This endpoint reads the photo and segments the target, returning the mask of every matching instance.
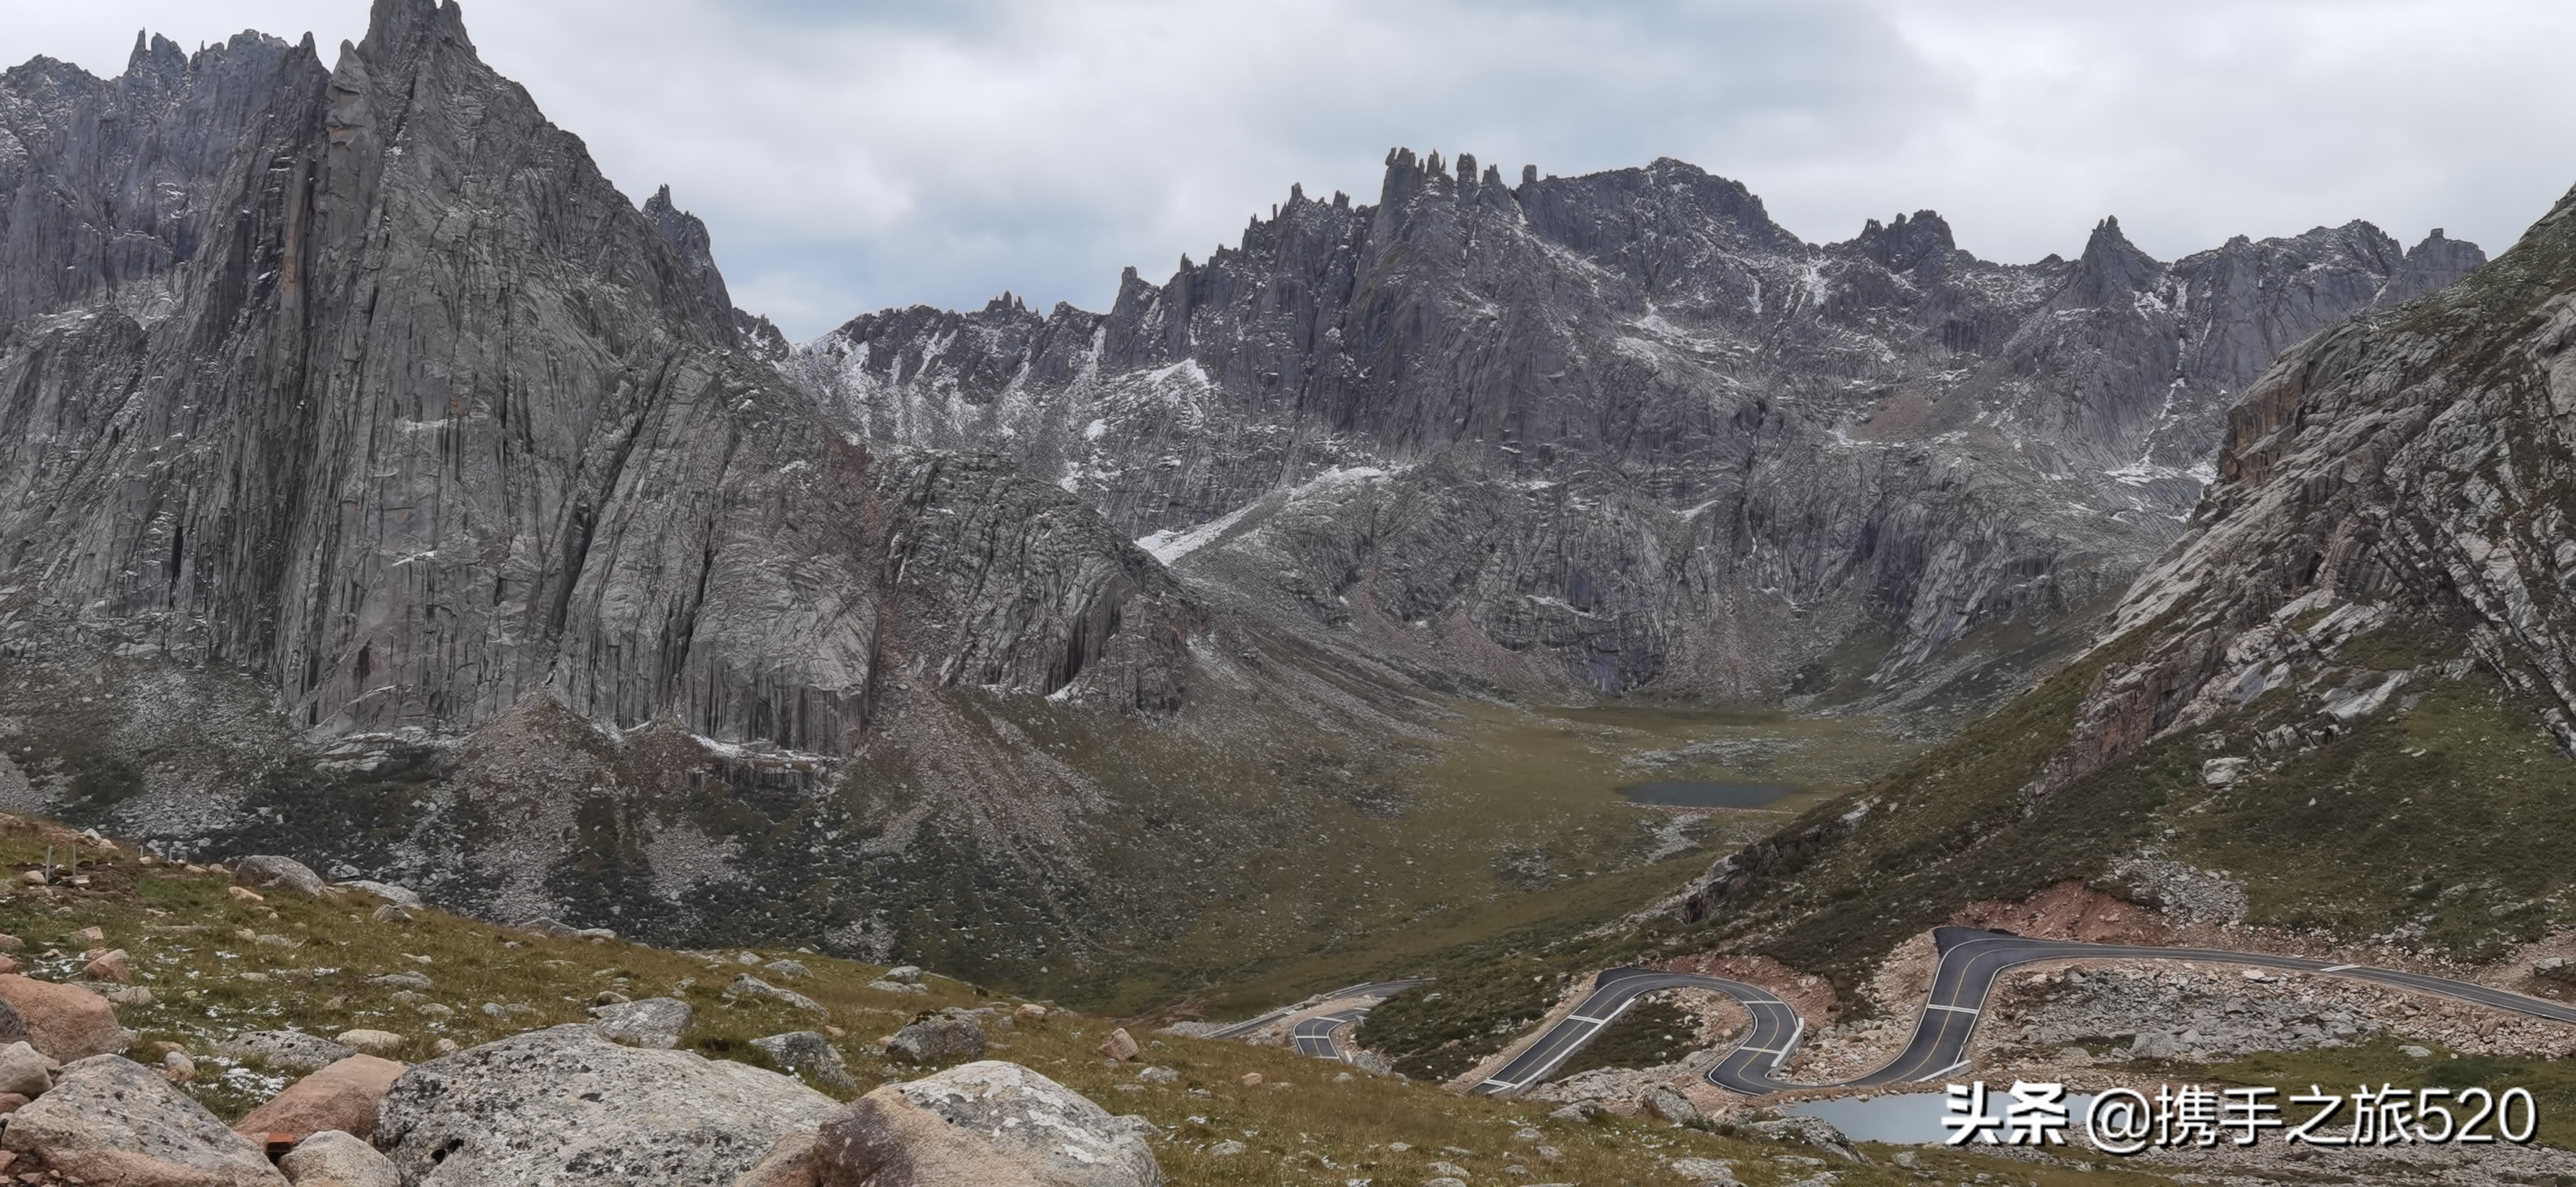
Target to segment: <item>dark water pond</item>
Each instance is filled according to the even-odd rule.
[[[1619,794],[1633,802],[1665,806],[1731,808],[1758,808],[1798,793],[1801,788],[1783,784],[1727,783],[1687,780],[1671,780],[1640,783],[1616,788]]]

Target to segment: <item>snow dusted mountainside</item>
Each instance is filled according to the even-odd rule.
[[[868,441],[999,454],[1083,497],[1198,587],[1292,610],[1426,665],[1506,679],[1740,699],[1863,689],[1927,691],[1969,662],[1962,640],[2006,620],[2040,627],[2120,588],[2178,533],[2210,470],[2229,402],[2279,351],[2344,315],[2432,291],[2484,262],[2478,247],[2433,234],[2410,252],[2367,222],[2221,246],[2166,265],[2142,255],[2107,218],[2076,259],[2003,266],[1968,255],[1931,211],[1868,226],[1850,242],[1811,246],[1775,224],[1745,187],[1681,162],[1506,185],[1495,168],[1394,151],[1377,205],[1291,196],[1229,247],[1155,285],[1128,271],[1110,312],[1032,311],[1008,295],[972,313],[917,307],[862,316],[798,350],[788,364]]]

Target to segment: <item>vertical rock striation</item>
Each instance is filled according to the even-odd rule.
[[[2347,312],[2437,288],[2483,260],[2473,246],[2435,236],[2411,253],[2365,223],[2225,246],[2167,265],[2144,256],[2106,219],[2077,259],[1999,266],[1961,252],[1938,214],[1901,215],[1844,243],[1810,246],[1777,225],[1745,187],[1679,162],[1507,186],[1497,169],[1391,152],[1375,206],[1299,191],[1230,246],[1154,285],[1129,271],[1109,312],[1033,312],[1009,297],[967,314],[916,307],[860,317],[803,348],[791,365],[867,440],[1000,449],[1032,474],[1054,477],[1200,582],[1283,604],[1322,623],[1459,624],[1494,651],[1548,655],[1558,677],[1599,687],[1765,697],[1863,672],[1919,688],[1958,668],[1943,653],[1984,625],[2018,617],[2045,623],[2118,588],[2173,537],[2207,477],[2228,401],[2279,351]],[[1817,665],[1832,648],[1874,640],[1854,673]]]
[[[669,719],[702,736],[841,755],[867,735],[887,655],[958,646],[927,661],[942,679],[1052,694],[1106,656],[1137,702],[1167,708],[1179,700],[1177,605],[1156,566],[1057,492],[983,470],[967,490],[944,463],[883,459],[837,432],[760,358],[775,333],[732,309],[703,225],[659,192],[638,211],[597,172],[580,143],[477,59],[454,4],[379,0],[367,36],[325,70],[312,48],[248,33],[191,57],[155,38],[114,81],[40,58],[0,81],[0,582],[12,587],[7,630],[61,632],[263,674],[296,724],[329,732],[470,732],[539,694],[616,727]],[[899,606],[915,590],[975,619],[935,640],[908,627]],[[964,517],[942,500],[961,491],[978,500]]]

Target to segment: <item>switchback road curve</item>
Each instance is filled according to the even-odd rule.
[[[2333,975],[2576,1025],[2576,1008],[2468,982],[2367,966],[2249,952],[2049,940],[1960,927],[1942,927],[1933,932],[1938,960],[1927,1000],[1906,1047],[1886,1065],[1856,1078],[1834,1084],[1796,1085],[1777,1079],[1776,1073],[1803,1034],[1803,1021],[1785,1002],[1761,987],[1729,979],[1637,968],[1607,969],[1581,1004],[1471,1091],[1488,1095],[1513,1095],[1541,1081],[1647,992],[1692,986],[1723,992],[1743,1005],[1752,1019],[1746,1036],[1705,1073],[1711,1084],[1744,1094],[1760,1095],[1796,1088],[1873,1086],[1937,1078],[1966,1067],[1966,1049],[1994,984],[2004,971],[2020,965],[2058,959],[2181,960]]]
[[[1299,1005],[1281,1008],[1213,1033],[1207,1037],[1223,1039],[1242,1038],[1314,1004],[1357,999],[1361,1004],[1299,1021],[1290,1032],[1291,1045],[1301,1054],[1349,1062],[1357,1052],[1341,1043],[1339,1035],[1343,1028],[1359,1021],[1376,1004],[1401,991],[1423,983],[1419,978],[1357,984],[1311,999]]]

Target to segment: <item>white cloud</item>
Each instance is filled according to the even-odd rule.
[[[1937,207],[1972,250],[2004,260],[2075,251],[2100,215],[2112,212],[2146,249],[2169,258],[2239,233],[2279,234],[2364,216],[2409,239],[2435,224],[2498,249],[2576,177],[2576,95],[2554,59],[2576,19],[2551,3],[2168,2],[2075,5],[2037,0],[1845,0],[1838,2],[1459,0],[976,0],[943,6],[813,0],[477,0],[466,17],[484,57],[528,87],[632,195],[664,182],[709,223],[737,298],[806,336],[864,309],[914,301],[970,306],[1001,290],[1100,307],[1126,263],[1159,279],[1183,251],[1200,258],[1297,183],[1372,201],[1386,148],[1466,150],[1514,175],[1523,161],[1563,175],[1675,155],[1747,183],[1791,229],[1812,239],[1844,239],[1867,217]],[[291,36],[312,27],[326,48],[362,31],[359,0],[0,0],[0,62],[45,52],[113,72],[140,25],[191,46],[248,25]]]

